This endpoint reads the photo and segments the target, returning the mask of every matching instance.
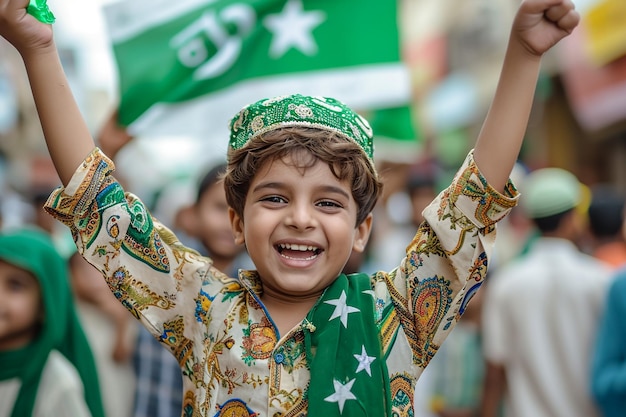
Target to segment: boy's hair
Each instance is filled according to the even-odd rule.
[[[340,180],[346,180],[351,184],[352,194],[358,208],[355,227],[362,223],[373,209],[382,191],[382,184],[370,162],[365,156],[360,146],[329,130],[296,126],[278,128],[253,138],[243,149],[228,148],[228,166],[224,179],[227,201],[237,214],[242,217],[245,201],[251,182],[262,167],[266,164],[289,156],[296,167],[303,170],[314,165],[319,160],[327,163],[332,173]]]
[[[612,238],[620,235],[625,220],[624,217],[625,199],[617,190],[607,185],[596,186],[592,190],[592,199],[588,211],[588,217],[590,229],[595,236],[599,238]]]
[[[201,179],[199,183],[197,188],[196,199],[196,203],[200,202],[201,199],[205,192],[216,183],[222,179],[227,168],[227,164],[225,163],[220,163],[214,166],[208,171],[204,175]]]

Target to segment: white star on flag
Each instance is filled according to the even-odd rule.
[[[357,312],[361,311],[357,308],[346,305],[346,296],[345,291],[342,291],[340,298],[333,300],[325,301],[326,304],[335,305],[335,309],[329,319],[329,321],[339,317],[344,327],[347,328],[347,324],[348,314]]]
[[[338,403],[340,413],[341,415],[346,401],[349,400],[356,400],[356,396],[351,392],[351,388],[355,381],[354,378],[344,385],[340,382],[336,380],[333,380],[334,387],[335,393],[325,398],[325,401],[330,402],[334,402]]]
[[[358,360],[359,364],[355,372],[355,373],[359,373],[360,371],[365,370],[370,377],[371,375],[371,369],[370,364],[377,358],[375,357],[368,356],[364,346],[362,344],[362,350],[361,354],[356,354],[352,355]]]
[[[312,11],[304,12],[301,0],[288,0],[280,14],[268,15],[263,21],[265,26],[273,35],[269,53],[272,58],[280,58],[292,47],[298,49],[304,54],[310,56],[315,54],[318,49],[317,45],[312,35],[312,31],[326,19],[325,13],[321,11]]]
[[[367,294],[371,296],[372,296],[373,299],[376,300],[376,296],[374,291],[372,290],[365,290],[363,291],[362,292],[362,293]]]

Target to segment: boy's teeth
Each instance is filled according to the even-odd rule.
[[[315,247],[311,246],[304,245],[290,244],[280,244],[280,247],[284,249],[302,251],[311,251],[315,250]]]

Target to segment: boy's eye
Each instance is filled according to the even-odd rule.
[[[269,196],[261,199],[261,201],[272,203],[285,203],[286,201],[285,199],[279,196]]]
[[[343,207],[343,206],[335,201],[329,200],[325,200],[318,202],[317,205],[323,207],[334,207],[339,208]]]

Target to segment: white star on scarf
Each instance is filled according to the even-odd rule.
[[[336,380],[333,380],[334,387],[335,393],[323,399],[328,402],[334,402],[338,403],[340,413],[341,415],[346,401],[349,400],[356,400],[356,396],[351,392],[351,388],[355,381],[355,379],[353,379],[344,385],[340,382]]]
[[[344,327],[347,328],[347,324],[348,314],[357,312],[361,311],[357,308],[346,305],[346,294],[343,290],[339,298],[334,300],[325,301],[326,304],[335,305],[335,309],[329,319],[329,321],[339,317]]]
[[[361,354],[356,354],[352,355],[358,360],[359,364],[355,372],[355,373],[359,373],[360,371],[365,370],[370,377],[371,375],[371,369],[370,364],[377,358],[375,357],[368,356],[366,351],[364,345],[362,345],[362,350]]]
[[[373,299],[376,300],[376,296],[374,291],[372,290],[365,290],[363,291],[362,292],[362,293],[367,294],[371,296],[372,296]]]
[[[288,0],[283,9],[279,14],[268,15],[264,20],[264,25],[273,34],[270,49],[270,56],[274,58],[279,58],[285,54],[291,47],[296,48],[304,54],[310,56],[315,54],[318,49],[317,45],[312,35],[312,31],[323,22],[326,18],[325,14],[321,11],[312,11],[304,12],[301,0]]]

